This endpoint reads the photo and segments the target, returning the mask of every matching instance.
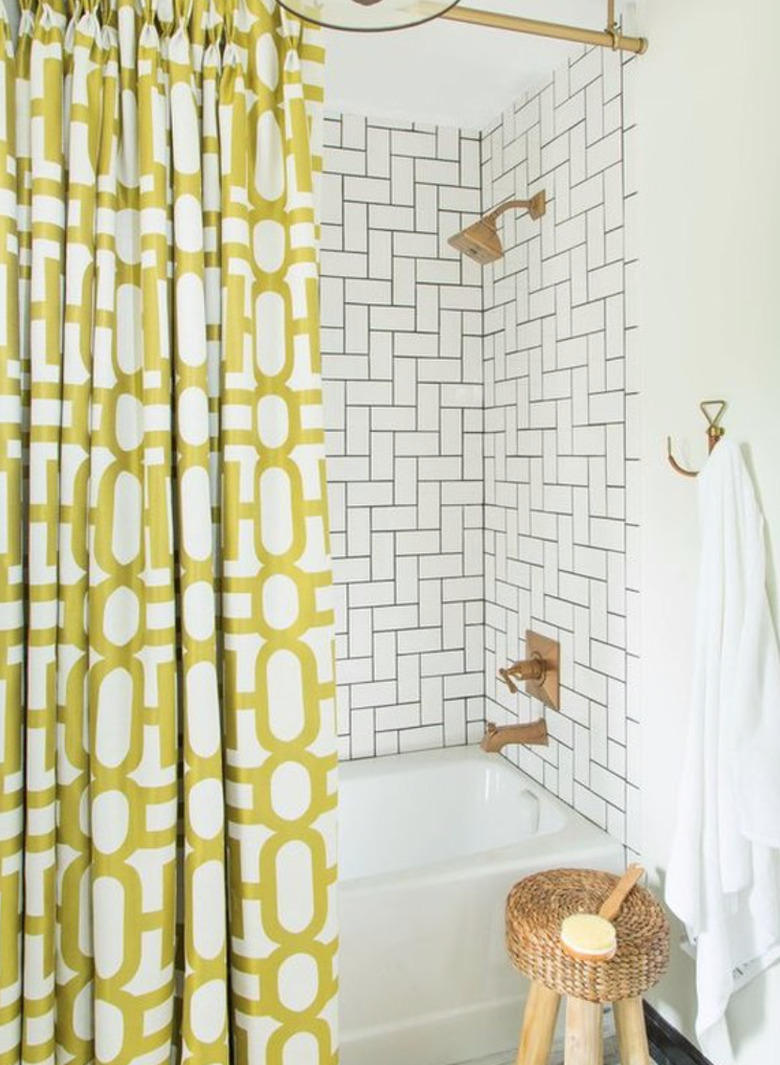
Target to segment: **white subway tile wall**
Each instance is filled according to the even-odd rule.
[[[486,717],[500,724],[530,720],[541,712],[524,694],[513,696],[496,680],[496,668],[521,656],[526,627],[558,638],[562,649],[562,712],[546,711],[551,740],[548,748],[506,748],[507,755],[544,786],[630,847],[638,842],[638,577],[638,392],[634,308],[636,190],[632,182],[634,60],[590,49],[481,133],[335,115],[326,119],[322,271],[323,367],[337,611],[340,755],[345,759],[472,742],[480,738]],[[549,207],[541,223],[509,212],[499,223],[506,255],[484,271],[449,248],[447,238],[507,196],[525,197],[545,188]]]
[[[483,331],[481,270],[448,247],[447,238],[481,210],[480,136],[475,132],[376,121],[348,115],[326,118],[321,300],[324,391],[337,621],[339,739],[341,758],[358,758],[476,741],[484,723]]]
[[[635,444],[638,389],[633,301],[635,190],[629,178],[634,122],[631,107],[635,62],[602,50],[589,50],[558,71],[552,80],[504,114],[482,137],[482,189],[486,208],[511,196],[526,197],[544,188],[548,199],[547,214],[536,224],[526,215],[505,215],[503,229],[506,257],[484,271],[485,552],[486,716],[499,724],[532,720],[541,707],[523,694],[513,697],[496,677],[497,668],[522,656],[526,627],[556,638],[561,643],[561,712],[545,711],[551,738],[548,748],[507,747],[508,757],[555,794],[630,847],[638,846],[637,596],[638,452]]]

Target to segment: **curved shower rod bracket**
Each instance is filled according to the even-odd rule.
[[[611,46],[613,51],[618,50],[620,38],[622,34],[622,24],[618,21],[615,11],[615,0],[607,0],[607,23],[605,31],[610,37],[612,42]]]
[[[461,6],[457,0],[383,0],[355,0],[351,3],[340,0],[280,0],[281,6],[306,21],[332,29],[348,31],[379,32],[403,29],[440,19],[524,34],[568,41],[643,55],[649,45],[645,38],[624,36],[620,22],[615,15],[615,0],[606,0],[607,10],[606,29],[600,30],[526,18],[502,12],[488,11]]]
[[[648,40],[642,37],[623,36],[621,23],[616,19],[614,0],[607,0],[607,27],[603,30],[593,30],[580,27],[530,19],[504,13],[480,10],[455,5],[438,16],[443,19],[496,28],[508,31],[569,41],[642,55],[648,50]]]

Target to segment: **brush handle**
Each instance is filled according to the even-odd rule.
[[[599,910],[599,916],[609,921],[614,920],[629,893],[644,874],[644,869],[636,864],[632,864],[625,872]]]

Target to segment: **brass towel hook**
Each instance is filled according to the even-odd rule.
[[[725,433],[725,429],[719,424],[727,407],[727,402],[722,400],[701,401],[700,408],[707,422],[708,451],[710,454],[715,446]],[[680,474],[689,477],[698,477],[698,471],[689,470],[679,464],[672,454],[672,438],[667,436],[667,458],[673,469]],[[715,412],[711,414],[709,408],[716,408]]]

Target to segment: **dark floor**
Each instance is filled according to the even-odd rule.
[[[516,1053],[491,1057],[482,1062],[469,1062],[464,1065],[516,1065]],[[604,1065],[619,1065],[619,1058],[614,1037],[605,1042]],[[549,1065],[563,1065],[563,1054],[562,1049],[554,1049],[550,1059]],[[653,1060],[659,1065],[672,1065],[667,1058]]]

